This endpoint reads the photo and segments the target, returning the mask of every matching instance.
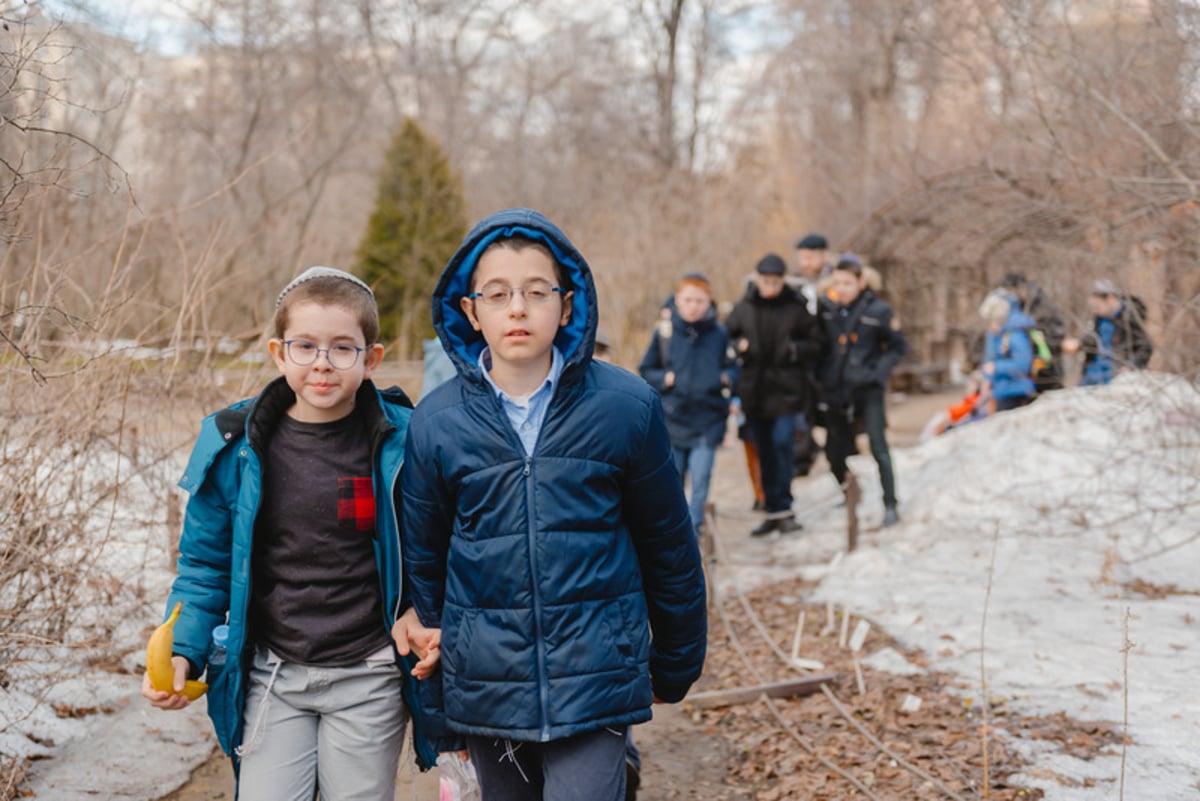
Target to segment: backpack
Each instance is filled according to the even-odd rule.
[[[1033,350],[1033,357],[1030,370],[1030,378],[1037,382],[1039,375],[1048,371],[1054,366],[1054,357],[1042,331],[1034,326],[1022,329],[1029,337]],[[1000,348],[1001,353],[1009,353],[1008,331],[1002,338]]]

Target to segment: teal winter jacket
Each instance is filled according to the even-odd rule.
[[[180,485],[190,494],[183,526],[176,577],[167,604],[168,611],[180,600],[184,605],[174,630],[174,654],[187,657],[196,676],[207,668],[207,709],[222,749],[232,756],[243,738],[243,712],[253,647],[247,635],[254,529],[263,487],[262,467],[264,448],[274,426],[294,400],[292,391],[281,377],[267,386],[256,398],[243,401],[205,418]],[[379,625],[389,632],[403,605],[403,586],[396,496],[412,404],[400,389],[379,390],[368,380],[359,390],[355,405],[364,410],[373,438],[372,461],[376,507],[375,555],[385,614]],[[424,770],[436,763],[436,751],[425,736],[414,679],[408,674],[414,661],[406,657],[404,697],[412,716],[417,764]],[[227,621],[230,628],[225,666],[207,665],[212,628]]]

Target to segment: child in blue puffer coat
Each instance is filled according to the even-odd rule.
[[[1031,376],[1034,354],[1033,344],[1028,331],[1036,325],[1034,320],[1013,304],[1006,292],[994,292],[986,298],[979,310],[987,326],[983,363],[980,369],[990,386],[996,412],[1014,409],[1032,402],[1036,396],[1036,386]]]
[[[659,395],[636,375],[592,358],[599,310],[591,271],[583,257],[561,231],[538,212],[512,208],[478,223],[449,262],[434,292],[432,321],[459,374],[422,399],[413,416],[402,480],[405,573],[421,623],[440,630],[441,670],[420,685],[426,710],[439,733],[463,735],[485,799],[563,799],[618,801],[624,798],[626,729],[650,718],[653,702],[679,702],[701,673],[706,648],[706,592],[698,545],[674,462]]]

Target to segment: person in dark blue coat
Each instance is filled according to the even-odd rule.
[[[673,299],[664,309],[667,316],[655,330],[639,368],[641,376],[661,394],[676,467],[682,479],[691,481],[690,509],[692,521],[698,533],[702,533],[705,506],[717,447],[724,437],[729,409],[729,395],[737,375],[736,361],[730,353],[728,333],[717,321],[710,284],[702,275],[689,274],[677,286]]]
[[[459,374],[422,399],[414,413],[402,481],[402,531],[405,572],[418,618],[440,632],[441,669],[420,685],[432,733],[463,735],[486,799],[577,799],[615,801],[624,797],[626,727],[650,719],[653,702],[679,702],[701,673],[706,649],[706,591],[698,545],[674,462],[659,395],[637,375],[592,358],[599,309],[589,266],[565,235],[540,213],[514,208],[484,219],[470,232],[443,272],[433,295],[433,323]]]

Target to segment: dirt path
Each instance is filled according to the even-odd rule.
[[[712,725],[694,719],[685,705],[655,707],[653,721],[635,728],[635,741],[641,751],[643,766],[640,801],[737,801],[753,797],[750,787],[731,784],[729,767],[734,757],[733,748]],[[959,392],[896,397],[889,407],[889,440],[895,448],[914,444],[927,419],[959,398]],[[751,497],[739,446],[723,449],[718,458],[712,486],[712,500],[721,508],[748,509]],[[195,772],[189,784],[159,801],[208,801],[233,798],[233,782],[228,760],[218,752]],[[406,756],[397,781],[396,801],[424,801],[438,798],[437,770],[415,777]],[[801,481],[832,482],[823,458],[810,476]]]

